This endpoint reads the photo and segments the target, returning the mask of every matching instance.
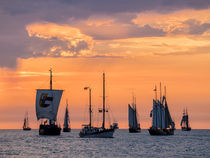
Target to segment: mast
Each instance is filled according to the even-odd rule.
[[[26,127],[30,126],[29,125],[28,120],[28,112],[26,112]]]
[[[66,108],[64,120],[64,128],[68,128],[69,126],[69,119],[68,106],[68,99],[66,99]]]
[[[52,69],[50,68],[49,72],[50,70],[50,90],[52,90]]]
[[[24,121],[23,128],[27,127],[26,126],[26,115],[24,118]]]
[[[157,127],[157,88],[156,91],[156,99],[155,106],[156,118],[156,129]]]
[[[92,114],[91,101],[91,88],[89,87],[84,87],[84,90],[88,90],[89,88],[89,125],[91,128],[92,124],[91,126],[92,118]]]
[[[50,68],[49,72],[50,70],[50,90],[52,90],[52,69]],[[51,125],[52,124],[52,120],[49,120],[49,124]]]
[[[105,73],[103,73],[103,117],[102,128],[105,128]]]
[[[189,124],[188,126],[189,123],[188,122],[188,117],[187,106],[186,109],[186,126],[188,129]]]
[[[161,87],[162,89],[161,81],[160,84],[160,127],[162,130],[162,94]]]
[[[156,127],[157,129],[157,86],[155,84],[155,90],[154,88],[155,94],[155,117]],[[153,104],[154,104],[154,103],[153,102]],[[153,110],[154,110],[154,109],[153,108]],[[154,116],[153,115],[153,117],[154,117]]]
[[[157,101],[157,86],[155,84],[155,90],[154,88],[155,94],[155,101]]]
[[[165,92],[164,97],[165,95],[165,100],[166,98],[166,85],[164,88]]]
[[[167,122],[166,115],[165,108],[164,106],[165,119],[165,128],[167,128]],[[166,101],[167,103],[166,98],[166,86],[164,87],[165,91],[164,97],[165,101],[165,107],[166,105]]]
[[[133,93],[133,104],[132,102],[133,106],[133,127],[135,127],[135,116],[136,118],[135,113],[135,97]]]
[[[161,85],[161,81],[160,83],[160,102],[161,104],[162,96]]]
[[[91,88],[89,88],[89,113],[90,117],[89,115],[90,119],[89,122],[90,120],[89,124],[91,128],[91,120],[92,122],[91,117],[91,112],[92,114],[91,105]]]

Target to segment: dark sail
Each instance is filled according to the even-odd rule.
[[[156,99],[154,100],[153,101],[153,108],[150,113],[150,117],[152,117],[152,125],[149,130],[148,128],[150,134],[153,135],[174,135],[175,125],[172,119],[171,115],[169,111],[168,105],[166,99],[166,93],[165,96],[161,97],[161,90],[160,93],[160,100],[157,99],[157,94],[156,93],[157,89],[155,87],[155,93]]]
[[[173,122],[168,108],[167,102],[166,101],[165,108],[165,116],[166,120],[165,118],[166,124],[166,128],[170,128],[169,127],[172,123]]]
[[[136,99],[137,98],[133,97],[133,100],[132,107],[129,103],[128,106],[128,110],[129,126],[129,132],[132,133],[137,133],[141,131],[140,124],[141,123],[138,123],[137,113],[136,104]]]
[[[31,127],[30,129],[29,124],[28,113],[26,112],[24,120],[23,129],[24,130],[31,130]]]
[[[181,122],[180,124],[182,128],[182,130],[186,131],[190,131],[191,129],[189,126],[189,119],[188,114],[186,109],[186,111],[184,110]]]

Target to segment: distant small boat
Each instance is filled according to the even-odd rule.
[[[39,131],[39,135],[60,135],[61,129],[56,123],[57,118],[57,114],[60,102],[62,96],[63,90],[56,90],[52,89],[52,71],[50,68],[50,89],[37,89],[36,100],[36,115],[38,120],[43,119],[48,119],[43,121],[45,122],[40,124]]]
[[[181,125],[182,131],[191,131],[191,127],[189,125],[189,119],[187,109],[184,109],[183,116],[182,115]]]
[[[64,121],[63,132],[70,132],[71,130],[70,125],[70,121],[68,109],[68,100],[66,103],[66,107]]]
[[[28,112],[26,112],[24,120],[23,129],[23,130],[28,131],[32,130],[31,129],[29,126]]]
[[[83,89],[88,90],[89,88],[89,113],[90,117],[89,118],[90,120],[88,125],[82,125],[84,126],[81,131],[80,130],[79,136],[83,138],[113,138],[114,131],[118,128],[118,124],[116,123],[112,123],[114,124],[109,127],[111,128],[105,128],[105,113],[109,111],[105,109],[105,73],[103,73],[103,109],[101,109],[98,111],[103,113],[103,118],[102,127],[93,127],[92,124],[92,118],[91,99],[91,89],[90,87],[86,87]]]
[[[166,86],[165,89],[165,97],[164,95],[162,99],[161,90],[161,83],[160,86],[160,100],[157,99],[157,91],[156,86],[154,92],[155,90],[156,99],[153,99],[153,108],[150,114],[150,117],[152,117],[152,127],[148,130],[151,136],[152,135],[174,135],[175,125],[174,121],[173,121],[169,111],[168,105],[166,99]]]
[[[136,99],[137,98],[133,97],[133,102],[130,106],[130,104],[128,104],[128,110],[129,126],[129,132],[132,133],[137,133],[141,132],[140,123],[138,123],[137,113],[136,104]]]

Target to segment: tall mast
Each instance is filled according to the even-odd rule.
[[[52,90],[52,69],[50,68],[49,72],[50,70],[50,90]]]
[[[26,125],[28,128],[28,112],[26,112]]]
[[[89,109],[90,121],[89,124],[91,128],[91,112],[92,114],[91,105],[91,88],[89,88]]]
[[[162,96],[161,85],[161,81],[160,83],[160,102],[161,104]]]
[[[155,93],[155,99],[157,102],[157,86],[155,84],[155,91],[154,89]]]
[[[135,116],[134,114],[135,118],[135,122],[134,123],[136,124],[134,124],[136,128],[137,124],[137,116],[136,112],[137,114],[136,107],[136,96],[134,96],[134,105],[135,107],[134,112]]]
[[[186,106],[186,115],[188,115],[187,108]]]
[[[69,126],[68,123],[69,123],[69,119],[68,108],[68,99],[66,99],[66,115],[65,113],[66,117],[65,120],[66,118],[67,128]]]
[[[85,90],[89,89],[89,120],[90,118],[89,123],[90,128],[91,126],[92,119],[92,115],[91,102],[91,88],[89,87],[84,87],[84,91]]]
[[[165,94],[164,95],[166,100],[166,86],[164,87],[165,91]]]
[[[133,93],[133,101],[132,105],[133,117],[133,126],[135,126],[135,97]]]
[[[161,87],[162,89],[161,81],[160,84],[160,127],[162,130],[162,94]]]
[[[105,128],[105,73],[103,73],[103,119],[102,128]]]
[[[155,94],[155,117],[156,127],[157,129],[157,86],[155,84],[155,90],[154,88]],[[153,115],[153,117],[154,117],[154,116]]]
[[[52,69],[50,68],[49,72],[50,70],[50,90],[52,90]],[[51,125],[52,124],[52,120],[49,120],[49,124]]]
[[[135,111],[135,98],[133,93],[133,100],[132,107]]]

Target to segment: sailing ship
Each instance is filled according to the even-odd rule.
[[[60,102],[62,96],[63,90],[56,90],[52,88],[52,69],[50,69],[50,89],[37,89],[36,98],[36,112],[37,120],[44,119],[45,119],[44,124],[42,121],[39,128],[39,135],[60,135],[61,130],[60,126],[58,126],[56,122],[57,118],[57,114]]]
[[[66,107],[64,121],[63,132],[70,132],[71,130],[70,125],[70,121],[68,109],[68,101],[65,103],[67,104]]]
[[[191,127],[189,125],[189,119],[187,109],[184,109],[183,116],[182,115],[181,125],[182,131],[191,131]]]
[[[136,106],[136,99],[133,95],[133,101],[132,105],[128,104],[128,113],[129,117],[128,115],[129,119],[129,132],[132,133],[137,133],[141,132],[140,123],[138,123],[137,113]]]
[[[109,127],[111,128],[105,128],[105,113],[109,111],[107,109],[106,111],[105,102],[105,73],[103,73],[103,109],[98,109],[100,110],[98,111],[103,113],[103,118],[102,127],[93,127],[92,124],[92,116],[91,99],[91,88],[89,87],[85,87],[84,90],[88,90],[89,88],[89,124],[85,125],[83,125],[83,127],[79,134],[80,137],[85,138],[113,138],[113,135],[116,128],[117,130],[118,124],[114,123],[114,124]]]
[[[152,117],[152,127],[150,127],[149,131],[150,135],[174,135],[175,125],[174,121],[173,121],[171,116],[169,110],[166,98],[166,86],[165,89],[165,94],[162,98],[161,89],[161,83],[160,85],[160,100],[157,99],[157,98],[157,90],[156,85],[154,90],[155,92],[156,98],[154,99],[153,100],[153,108],[150,114],[150,117]]]
[[[32,129],[30,128],[29,125],[28,113],[26,112],[24,119],[23,130],[28,131]]]

